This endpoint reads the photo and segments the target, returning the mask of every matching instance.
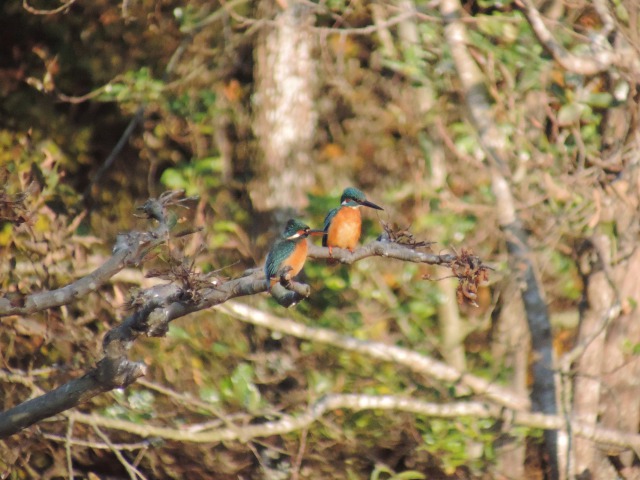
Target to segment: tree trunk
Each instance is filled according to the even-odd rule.
[[[608,317],[608,312],[616,300],[616,296],[608,274],[610,267],[609,251],[611,246],[608,237],[598,233],[581,254],[581,267],[585,284],[583,305],[576,347],[583,349],[574,366],[575,371],[573,413],[576,420],[595,425],[598,420],[599,406],[602,388],[601,374],[604,362],[605,340]],[[598,465],[603,460],[593,442],[576,436],[573,440],[573,458],[566,459],[572,464],[570,478],[591,478]]]
[[[526,312],[516,284],[509,282],[504,282],[505,284],[501,290],[497,306],[492,315],[492,328],[491,349],[492,357],[498,369],[509,369],[508,384],[515,393],[520,394],[524,397],[528,394],[527,385],[527,378],[530,350],[529,346],[531,341],[526,321]],[[526,450],[524,442],[514,437],[505,434],[496,447],[496,467],[493,473],[494,478],[501,480],[525,478],[525,470]]]
[[[606,427],[618,429],[625,432],[637,433],[640,422],[640,358],[632,352],[640,340],[640,314],[637,308],[631,308],[631,303],[640,304],[640,283],[636,280],[640,267],[640,250],[636,249],[630,258],[617,266],[614,276],[619,287],[619,297],[623,304],[623,314],[613,320],[607,332],[604,356],[606,360],[603,364],[602,380],[604,387],[601,396],[601,424]],[[597,469],[593,478],[606,478],[602,475],[611,473],[611,463],[616,467],[622,478],[640,478],[640,469],[635,460],[635,455],[632,451],[613,452],[599,452],[601,456],[608,455],[611,462],[606,462],[605,469]]]
[[[316,77],[316,62],[313,57],[313,35],[310,29],[314,21],[313,13],[309,7],[295,0],[280,2],[280,7],[269,1],[261,2],[262,18],[274,20],[262,28],[255,51],[255,77],[256,89],[253,99],[255,115],[253,128],[257,138],[259,149],[254,170],[256,176],[249,188],[254,210],[269,213],[276,224],[284,223],[288,217],[304,209],[307,205],[307,193],[315,183],[313,172],[311,151],[315,136],[317,117],[314,104]]]

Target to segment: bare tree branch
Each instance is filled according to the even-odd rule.
[[[265,423],[218,428],[209,431],[152,426],[119,419],[109,418],[94,414],[86,414],[78,412],[71,412],[67,415],[75,422],[128,432],[144,438],[154,437],[178,441],[200,443],[214,443],[226,441],[235,441],[246,442],[254,438],[285,434],[304,429],[332,410],[347,409],[356,412],[370,410],[385,410],[398,411],[440,418],[454,418],[465,417],[491,419],[508,424],[541,429],[562,429],[566,427],[564,417],[526,412],[516,412],[478,402],[451,402],[444,404],[432,403],[414,398],[390,395],[342,394],[330,394],[315,402],[302,412],[294,415],[284,414],[277,420]],[[602,445],[636,449],[640,447],[640,435],[624,433],[577,422],[572,422],[572,429],[576,434]]]
[[[0,317],[11,315],[26,315],[52,308],[72,303],[76,298],[80,298],[99,288],[117,273],[127,266],[138,265],[148,251],[166,240],[167,228],[163,223],[158,228],[149,232],[132,232],[118,235],[112,256],[98,268],[89,274],[65,286],[58,289],[23,295],[0,296]]]
[[[71,445],[85,447],[94,449],[111,450],[113,447],[120,451],[131,451],[149,448],[150,442],[145,440],[140,442],[131,443],[115,444],[108,445],[104,443],[71,438],[70,440],[65,436],[56,435],[47,433],[43,433],[42,436],[46,439],[61,443],[69,442]]]
[[[76,298],[80,298],[91,292],[96,290],[128,264],[134,263],[134,259],[139,257],[138,253],[141,246],[141,238],[133,234],[128,234],[128,247],[115,252],[107,261],[90,274],[77,280],[70,284],[55,290],[32,293],[21,297],[12,296],[10,298],[6,296],[0,297],[0,317],[10,315],[27,315],[50,308],[62,306],[73,302]]]
[[[345,249],[333,248],[331,256],[328,248],[315,245],[310,245],[308,254],[309,258],[320,259],[333,259],[345,264],[350,265],[365,258],[376,256],[391,258],[409,262],[451,266],[459,257],[454,254],[447,254],[439,255],[418,250],[396,243],[378,240],[356,249],[353,253]]]
[[[131,480],[135,480],[139,478],[143,480],[146,480],[146,476],[143,475],[135,466],[131,465],[123,455],[121,451],[116,448],[115,447],[106,434],[104,434],[96,424],[92,424],[92,426],[97,435],[108,445],[115,456],[128,473]]]
[[[0,414],[0,438],[5,438],[33,424],[83,403],[97,395],[118,388],[124,388],[146,373],[146,368],[143,364],[131,362],[125,359],[113,359],[105,358],[99,362],[97,367],[79,378],[71,381],[43,395],[27,401]]]
[[[309,327],[289,319],[280,318],[276,316],[237,302],[228,302],[223,305],[218,306],[217,309],[239,320],[307,340],[325,344],[345,350],[359,353],[378,360],[385,361],[404,366],[412,371],[439,381],[458,385],[461,394],[473,393],[487,398],[498,405],[515,410],[527,410],[529,406],[528,399],[517,395],[505,388],[473,375],[460,371],[453,367],[430,357],[408,349],[379,342],[365,341],[342,335],[331,330]]]

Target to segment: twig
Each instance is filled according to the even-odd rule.
[[[0,370],[0,381],[10,383],[20,384],[27,387],[31,389],[33,394],[40,394],[44,393],[43,390],[38,387],[30,375],[26,372],[19,371],[20,373],[7,372],[3,370]]]
[[[59,289],[33,293],[19,297],[0,297],[0,317],[10,315],[26,315],[51,308],[68,304],[101,287],[112,277],[126,266],[137,265],[148,251],[166,240],[155,230],[150,232],[133,232],[119,235],[112,256],[98,268],[89,274]]]
[[[102,432],[97,424],[93,423],[91,425],[94,429],[97,434],[110,448],[113,453],[123,466],[129,475],[132,480],[136,480],[137,476],[141,479],[146,480],[146,477],[135,467],[128,462],[121,453],[110,440],[108,436]]]
[[[64,436],[47,433],[42,433],[42,437],[46,439],[61,443],[69,442],[72,445],[94,449],[109,450],[113,448],[122,451],[126,450],[131,451],[139,450],[148,448],[151,443],[147,440],[139,442],[120,444],[113,444],[109,445],[104,443],[71,438]]]
[[[291,467],[291,480],[299,480],[300,470],[306,447],[306,443],[309,429],[308,427],[304,427],[300,434],[300,443],[297,454]]]
[[[74,478],[73,471],[73,462],[71,452],[71,442],[73,431],[73,427],[74,423],[73,419],[68,419],[68,425],[66,434],[65,439],[65,450],[66,454],[67,466],[69,476],[69,480]]]
[[[93,186],[97,184],[112,165],[115,160],[126,144],[136,128],[141,122],[144,116],[144,106],[140,105],[116,144],[107,157],[104,162],[97,171],[85,189],[83,196],[86,201],[91,195]]]

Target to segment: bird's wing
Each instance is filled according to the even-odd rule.
[[[338,207],[333,209],[329,212],[325,218],[324,223],[323,229],[325,233],[323,236],[322,240],[322,244],[323,246],[327,246],[327,242],[328,234],[329,227],[333,219],[339,211],[340,207]]]
[[[281,240],[272,247],[267,257],[265,264],[265,274],[267,278],[272,278],[276,276],[282,262],[292,254],[295,249],[295,242],[286,240]]]

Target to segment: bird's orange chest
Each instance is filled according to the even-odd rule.
[[[308,243],[306,239],[303,239],[296,243],[293,253],[282,262],[282,267],[289,266],[292,268],[291,272],[291,276],[297,275],[302,269],[306,260],[308,252]]]
[[[362,222],[360,212],[358,208],[346,207],[341,207],[332,220],[328,230],[327,245],[334,247],[343,248],[353,250],[357,246],[361,233],[361,226]]]

